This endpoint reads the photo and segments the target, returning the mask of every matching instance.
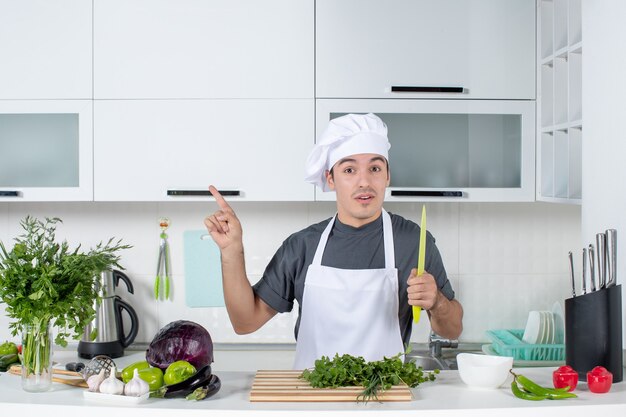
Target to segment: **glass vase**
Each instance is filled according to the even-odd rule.
[[[42,392],[47,391],[51,388],[52,382],[52,336],[51,327],[49,322],[45,322],[22,326],[22,356],[21,373],[22,387],[25,391],[32,392]]]

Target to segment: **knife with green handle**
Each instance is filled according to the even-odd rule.
[[[422,215],[420,229],[420,238],[418,252],[418,257],[417,274],[418,276],[424,273],[425,261],[426,237],[426,209],[424,204],[423,206]],[[418,306],[413,306],[412,309],[413,315],[413,319],[414,323],[418,323],[420,318],[421,312],[421,308]]]

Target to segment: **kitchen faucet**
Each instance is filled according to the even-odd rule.
[[[458,340],[454,339],[454,340],[447,339],[440,336],[431,330],[429,337],[429,348],[431,356],[435,358],[442,358],[442,348],[458,348]]]

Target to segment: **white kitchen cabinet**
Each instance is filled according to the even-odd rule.
[[[314,0],[94,0],[94,94],[96,99],[215,98],[312,98],[314,94]]]
[[[503,99],[535,99],[535,27],[536,15],[535,0],[341,0],[316,0],[316,98],[434,98]],[[441,87],[461,89],[461,92],[438,92]],[[394,92],[391,87],[409,87],[407,91]]]
[[[316,128],[319,133],[328,125],[329,120],[347,113],[375,113],[386,123],[391,147],[389,151],[391,179],[386,195],[386,201],[472,201],[535,201],[535,102],[531,100],[407,100],[325,99],[316,101]],[[335,200],[334,192],[322,192],[316,188],[316,200]]]
[[[87,99],[92,97],[92,1],[78,0],[0,0],[0,99]]]
[[[92,101],[88,100],[0,100],[0,202],[7,201],[91,201],[93,197],[93,161],[92,148],[93,144]]]
[[[230,191],[228,201],[313,201],[313,186],[304,182],[304,163],[313,143],[314,132],[313,100],[296,99],[292,100],[94,100],[95,201],[199,201],[212,199],[207,195],[208,185],[213,184],[220,190]]]
[[[581,0],[538,0],[539,31],[538,36],[538,121],[537,126],[538,153],[537,200],[551,202],[581,204],[582,198],[582,148],[583,144],[582,113],[582,35]]]

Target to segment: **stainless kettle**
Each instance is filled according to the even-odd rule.
[[[112,358],[122,357],[124,353],[124,349],[132,343],[137,335],[138,329],[138,318],[134,309],[115,294],[115,290],[121,280],[125,282],[129,293],[134,293],[133,286],[128,276],[117,270],[108,270],[101,273],[98,284],[102,299],[100,303],[94,301],[94,308],[96,312],[95,319],[84,328],[84,333],[78,345],[78,355],[82,358],[90,359],[98,355],[106,355]],[[123,309],[128,313],[131,323],[131,327],[127,335],[124,329],[122,313]]]

